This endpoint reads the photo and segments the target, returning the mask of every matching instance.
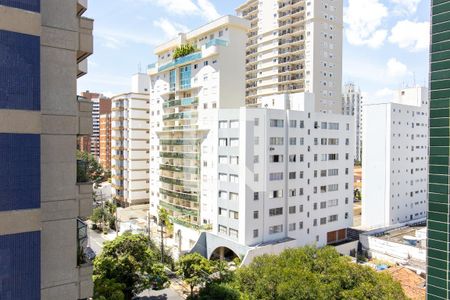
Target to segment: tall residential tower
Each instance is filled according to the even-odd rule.
[[[360,89],[352,83],[347,83],[344,87],[342,98],[342,114],[347,115],[354,116],[355,128],[355,161],[362,161],[362,98]]]
[[[341,107],[342,61],[343,17],[343,0],[335,0],[307,1],[302,0],[249,0],[236,9],[239,16],[251,21],[251,25],[246,46],[246,104],[251,105],[260,105],[264,97],[275,98],[275,101],[283,101],[283,94],[290,93],[309,92],[315,94],[315,111],[331,113],[341,113]]]
[[[87,0],[45,1],[34,0],[20,1],[0,0],[0,156],[2,160],[0,179],[3,184],[0,190],[0,299],[9,300],[41,299],[50,300],[66,299],[73,300],[91,298],[93,293],[92,267],[82,254],[87,242],[86,225],[80,220],[92,214],[92,186],[82,169],[77,168],[76,149],[77,136],[92,134],[91,104],[76,95],[77,78],[87,73],[87,57],[93,53],[93,20],[81,17],[87,8]]]

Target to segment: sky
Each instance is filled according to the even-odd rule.
[[[196,28],[223,15],[235,14],[235,9],[246,0],[91,0],[85,16],[95,19],[94,28],[94,54],[89,57],[88,74],[78,80],[78,93],[87,90],[104,93],[108,97],[130,90],[130,76],[140,71],[145,72],[147,65],[156,61],[156,57],[153,53],[154,47],[174,37],[180,32],[188,31]],[[429,0],[344,0],[343,83],[352,82],[360,87],[366,102],[373,102],[390,100],[393,91],[400,88],[417,85],[428,86],[429,8]]]

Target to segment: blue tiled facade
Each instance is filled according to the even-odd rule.
[[[28,232],[26,233],[0,236],[0,299],[5,300],[40,300],[40,232]]]
[[[0,189],[0,211],[40,208],[40,135],[32,134],[8,134],[0,133],[0,158],[1,164],[0,181],[3,185]]]
[[[40,0],[0,0],[0,5],[2,5],[16,8],[35,12],[40,12]]]
[[[40,110],[40,37],[2,30],[0,30],[0,109],[33,110],[37,111]],[[35,1],[24,0],[22,1],[8,1],[11,2],[33,2]],[[0,0],[1,5],[5,0]]]

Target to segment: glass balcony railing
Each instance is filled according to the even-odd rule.
[[[228,42],[224,40],[220,39],[215,39],[208,41],[205,46],[206,46],[206,49],[212,46],[226,46],[224,47],[228,46]]]
[[[198,145],[200,144],[200,140],[199,138],[187,139],[177,138],[175,139],[161,139],[160,141],[160,145]]]
[[[88,162],[83,160],[77,160],[77,183],[86,183],[90,181],[88,169]]]
[[[173,100],[167,101],[163,104],[164,108],[168,108],[176,106],[185,106],[194,105],[198,104],[198,97],[193,97],[191,98],[186,98],[175,100]]]
[[[200,159],[200,155],[196,153],[189,153],[171,152],[160,152],[160,157],[164,158],[168,158],[185,159],[196,159],[196,160]]]
[[[182,187],[197,188],[198,188],[198,181],[186,181],[181,179],[177,179],[161,176],[160,177],[160,181],[164,183],[177,185]]]
[[[184,112],[169,114],[163,116],[163,120],[174,120],[185,119],[189,119],[194,118],[198,116],[198,113],[195,111],[191,111],[193,112],[187,111],[189,112]]]
[[[199,168],[197,167],[180,167],[176,166],[166,165],[161,164],[160,166],[160,170],[175,172],[187,173],[192,174],[197,174],[197,176],[200,172]]]
[[[197,194],[189,194],[178,192],[167,190],[160,188],[160,194],[162,194],[170,197],[175,198],[181,199],[189,201],[198,202],[199,198],[199,195]]]
[[[202,58],[202,56],[201,52],[196,52],[176,59],[167,64],[163,65],[164,66],[159,67],[158,71],[160,72],[168,69],[173,68],[179,65],[186,64],[192,61],[198,60]]]
[[[153,64],[149,64],[147,68],[148,70],[152,69],[156,67],[156,63],[151,63]]]
[[[163,133],[165,131],[194,131],[198,130],[198,125],[186,125],[182,126],[167,126],[162,129]]]
[[[197,216],[198,216],[198,214],[197,210],[186,208],[174,205],[165,201],[161,200],[159,203],[159,205],[169,210],[175,211],[180,213],[184,215]]]
[[[209,231],[207,230],[212,230],[212,226],[211,224],[207,224],[200,226],[200,225],[189,222],[189,221],[174,217],[169,217],[171,222],[179,225],[197,230],[204,230]]]

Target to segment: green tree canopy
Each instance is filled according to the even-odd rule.
[[[164,271],[164,267],[158,263],[158,256],[153,249],[154,245],[143,235],[136,235],[129,233],[125,233],[114,240],[105,243],[102,254],[96,258],[94,262],[94,282],[100,282],[96,287],[96,292],[99,293],[99,289],[103,288],[100,283],[110,280],[124,285],[123,291],[125,299],[129,299],[152,286],[152,284],[163,285],[169,280]]]
[[[192,253],[183,256],[179,259],[178,264],[178,273],[183,279],[190,287],[191,293],[191,297],[193,297],[193,292],[195,287],[200,285],[206,283],[213,270],[212,266],[209,260],[197,253]]]
[[[370,268],[353,263],[346,257],[340,256],[334,248],[328,247],[318,249],[314,247],[306,247],[286,250],[278,256],[272,255],[266,255],[255,258],[249,266],[243,267],[236,272],[235,284],[239,289],[243,299],[268,300],[275,299],[279,300],[298,299],[310,300],[323,299],[344,299],[361,300],[372,299],[382,300],[386,299],[399,300],[407,299],[399,283],[395,282],[388,274],[376,272]]]
[[[80,178],[85,179],[82,177],[86,176],[89,178],[85,178],[94,183],[97,189],[101,183],[107,181],[111,173],[105,171],[99,162],[95,158],[94,156],[89,153],[77,150],[77,160],[85,162],[87,165],[87,174],[83,174],[84,170],[79,169],[77,170],[78,174],[77,175],[80,180]]]
[[[188,44],[184,44],[178,47],[174,50],[173,59],[177,59],[178,58],[183,57],[190,54],[198,51],[198,50],[194,45]]]

